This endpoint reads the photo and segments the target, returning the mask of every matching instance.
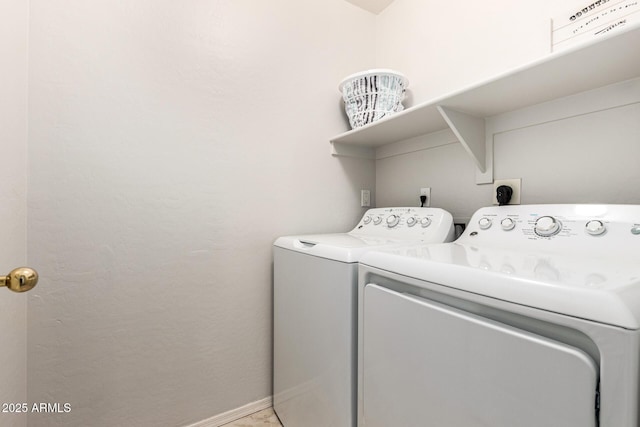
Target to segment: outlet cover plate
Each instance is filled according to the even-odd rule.
[[[424,207],[430,207],[431,203],[431,188],[429,187],[422,187],[424,188],[420,188],[420,196],[427,196],[426,203],[425,201]]]
[[[370,190],[366,190],[362,189],[361,192],[361,207],[370,207],[371,203],[371,201]]]
[[[502,185],[506,185],[512,188],[513,191],[511,199],[508,204],[511,205],[517,205],[521,204],[521,178],[516,179],[510,179],[494,180],[493,187],[493,205],[497,205],[499,204],[496,197],[496,192],[498,187]]]

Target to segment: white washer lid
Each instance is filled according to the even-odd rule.
[[[368,210],[359,222],[350,232],[344,233],[322,234],[314,234],[295,236],[286,236],[278,238],[274,244],[275,246],[333,260],[350,263],[358,262],[362,255],[371,249],[380,249],[409,244],[449,242],[453,239],[453,218],[449,212],[438,208],[391,207],[389,208],[373,208]],[[428,225],[423,227],[418,223],[422,220],[428,220]],[[394,220],[391,225],[387,222],[388,218]],[[413,225],[409,222],[413,219]]]
[[[310,255],[348,263],[356,263],[367,252],[373,249],[383,249],[388,247],[419,243],[418,239],[411,240],[403,239],[391,239],[382,237],[366,236],[360,236],[349,233],[338,233],[334,234],[324,234],[293,236],[284,236],[279,238],[275,241],[274,246],[303,253]]]
[[[579,255],[573,255],[518,251],[512,248],[508,250],[491,247],[480,247],[457,243],[407,246],[383,251],[370,251],[360,259],[362,264],[413,278],[469,292],[540,309],[630,329],[640,329],[640,268],[632,254],[590,257]]]

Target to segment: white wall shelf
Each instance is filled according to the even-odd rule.
[[[478,167],[477,183],[492,182],[492,142],[493,136],[484,131],[486,118],[627,80],[640,76],[640,26],[636,25],[593,41],[552,53],[540,59],[495,77],[439,98],[414,106],[387,118],[341,134],[331,139],[332,155],[371,158],[376,158],[376,149],[422,135],[435,133],[450,128]]]

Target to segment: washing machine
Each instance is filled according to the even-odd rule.
[[[464,234],[453,243],[411,246],[367,253],[361,259],[359,290],[358,426],[375,427],[427,425],[453,427],[639,427],[640,293],[640,205],[531,205],[482,208],[474,214]]]
[[[452,215],[445,211],[437,208],[377,208],[368,210],[354,229],[346,233],[280,237],[274,244],[274,362],[273,390],[274,409],[284,427],[354,427],[356,422],[356,405],[357,287],[358,261],[363,254],[370,250],[397,246],[411,242],[438,243],[452,240],[454,231]]]

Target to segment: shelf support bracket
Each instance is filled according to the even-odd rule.
[[[471,115],[454,110],[444,106],[438,105],[437,108],[444,119],[466,151],[471,157],[478,169],[476,176],[476,184],[492,183],[493,179],[493,173],[492,169],[493,159],[492,135],[489,137],[486,133],[486,129],[485,120]]]

